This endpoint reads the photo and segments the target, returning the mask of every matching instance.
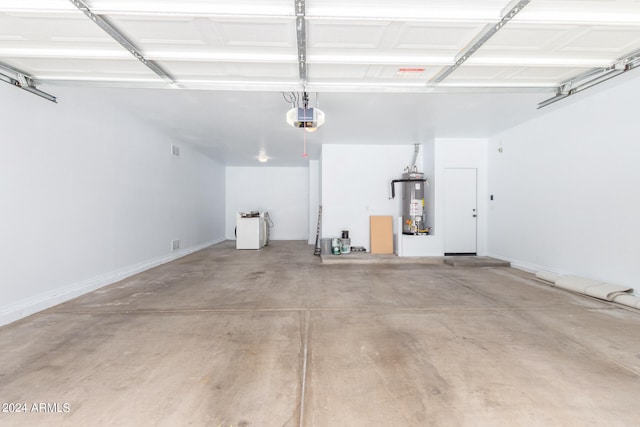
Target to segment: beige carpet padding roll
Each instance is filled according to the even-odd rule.
[[[587,288],[585,292],[586,294],[597,298],[604,299],[609,301],[613,301],[616,296],[627,293],[634,290],[631,288],[605,283],[602,284],[598,285]]]
[[[634,291],[632,288],[575,276],[563,276],[553,273],[542,271],[538,271],[535,275],[537,279],[547,282],[558,287],[604,300],[619,303],[631,307],[640,309],[640,297],[629,294]]]
[[[613,301],[620,304],[631,307],[635,308],[640,309],[640,297],[634,296],[635,295],[624,294],[620,294],[613,297]]]
[[[563,276],[555,281],[555,285],[558,287],[580,293],[586,294],[586,290],[587,288],[599,285],[604,284],[604,282],[575,276]]]
[[[615,297],[622,293],[627,293],[632,291],[632,288],[616,285],[609,284],[604,282],[573,276],[560,277],[555,282],[556,286],[565,289],[584,294],[608,301],[613,301]]]
[[[562,277],[561,275],[549,272],[542,271],[538,271],[535,275],[538,279],[555,284],[555,281]]]

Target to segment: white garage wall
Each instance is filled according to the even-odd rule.
[[[489,251],[495,256],[510,260],[523,268],[583,276],[638,288],[640,273],[640,230],[638,219],[640,208],[640,144],[638,140],[638,94],[640,90],[640,75],[629,78],[619,77],[613,86],[603,85],[541,110],[541,116],[492,138],[489,150],[489,193],[494,195],[494,201],[490,202]]]
[[[414,152],[414,145],[332,145],[324,144],[322,150],[321,174],[322,180],[321,188],[323,211],[322,236],[326,238],[341,237],[341,230],[348,230],[353,246],[363,246],[370,251],[369,217],[373,215],[391,215],[395,218],[401,214],[400,205],[402,197],[400,185],[396,187],[396,198],[391,201],[391,180],[400,179],[405,168],[411,163]],[[423,155],[417,158],[418,169],[422,170]]]
[[[309,168],[305,167],[226,167],[226,239],[235,240],[235,231],[236,216],[237,212],[260,211],[268,211],[274,225],[270,230],[270,240],[309,240]]]
[[[0,246],[0,323],[6,323],[224,239],[224,168],[216,162],[183,146],[180,157],[171,156],[171,141],[118,111],[95,95],[87,98],[81,89],[52,88],[60,96],[58,105],[6,85],[0,85],[0,116],[3,122],[0,162],[0,234],[6,243]],[[171,252],[172,239],[180,239],[180,250]]]

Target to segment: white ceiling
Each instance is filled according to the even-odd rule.
[[[413,144],[434,137],[485,137],[535,116],[537,103],[552,96],[562,83],[591,70],[609,66],[640,49],[640,0],[532,0],[453,72],[439,83],[434,79],[457,61],[466,48],[500,21],[516,2],[507,0],[369,0],[365,1],[307,0],[304,18],[307,75],[305,83],[300,80],[298,57],[299,39],[294,0],[84,0],[93,13],[105,19],[147,58],[171,76],[172,82],[158,76],[67,0],[0,0],[0,63],[26,74],[62,102],[71,102],[74,91],[92,91],[101,102],[111,102],[153,124],[182,143],[191,144],[231,165],[254,165],[260,149],[273,159],[269,165],[303,165],[302,151],[305,135],[310,157],[317,158],[320,144],[335,143]],[[313,134],[291,128],[283,120],[289,105],[279,92],[301,91],[304,87],[327,115],[326,124]],[[64,86],[81,86],[72,91]]]

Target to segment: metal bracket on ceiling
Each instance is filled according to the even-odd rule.
[[[502,14],[502,19],[496,23],[488,24],[478,36],[469,43],[457,56],[454,64],[442,70],[430,80],[428,84],[440,83],[452,73],[461,65],[502,28],[508,22],[516,16],[531,0],[514,0],[506,7]]]
[[[557,89],[555,96],[539,103],[537,109],[542,108],[608,80],[640,66],[640,51],[637,51],[617,61],[609,66],[590,70],[562,83]]]
[[[57,104],[57,97],[40,90],[35,87],[35,82],[33,78],[22,72],[6,65],[0,63],[0,80],[27,91]]]
[[[306,11],[305,0],[294,0],[296,19],[297,47],[298,66],[299,78],[303,86],[305,86],[307,78],[306,46],[306,22],[305,15]]]
[[[164,70],[152,60],[146,59],[140,50],[114,27],[104,18],[96,14],[81,0],[70,0],[70,2],[101,28],[142,63],[160,77],[170,83],[175,84],[174,80],[169,73]]]

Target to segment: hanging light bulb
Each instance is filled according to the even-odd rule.
[[[265,163],[271,158],[267,156],[265,152],[261,150],[258,156],[257,157],[258,161],[262,163]]]

